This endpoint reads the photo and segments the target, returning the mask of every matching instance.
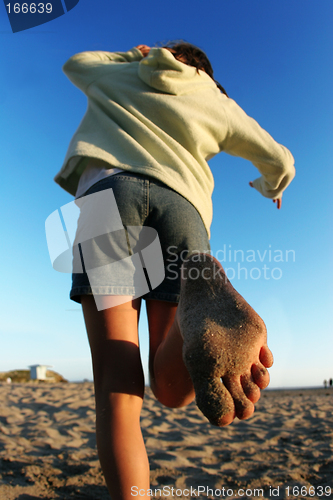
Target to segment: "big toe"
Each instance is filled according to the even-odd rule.
[[[200,380],[196,379],[193,381],[196,394],[196,403],[199,408],[206,417],[212,424],[220,427],[228,425],[233,421],[236,415],[234,401],[226,387],[224,386],[219,378],[214,378],[209,380]]]

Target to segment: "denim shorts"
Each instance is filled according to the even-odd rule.
[[[188,252],[199,252],[210,253],[210,248],[207,232],[201,217],[195,207],[181,195],[157,180],[139,174],[123,172],[103,179],[95,184],[81,197],[76,202],[80,208],[80,214],[76,233],[77,237],[87,231],[87,218],[83,216],[87,208],[84,200],[93,199],[90,195],[103,192],[112,189],[114,205],[110,202],[94,220],[93,228],[95,232],[95,238],[90,239],[88,245],[93,268],[98,270],[92,283],[90,272],[84,266],[87,260],[82,258],[87,254],[82,253],[82,243],[75,246],[79,249],[82,266],[80,272],[74,267],[70,297],[73,301],[81,303],[81,295],[134,295],[133,290],[125,277],[125,273],[115,273],[112,266],[103,265],[110,260],[110,253],[120,255],[119,247],[129,248],[129,240],[127,228],[152,228],[151,233],[157,234],[160,245],[164,279],[154,288],[150,287],[140,296],[146,300],[158,300],[178,303],[180,296],[180,268]],[[119,234],[116,247],[110,250],[110,243],[101,233],[106,231],[99,231],[100,218],[113,220],[115,211],[117,221],[112,234]],[[89,208],[89,212],[95,209]]]

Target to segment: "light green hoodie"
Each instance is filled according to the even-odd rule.
[[[103,160],[112,166],[152,177],[164,183],[190,201],[199,212],[209,233],[212,217],[212,203],[211,198],[214,185],[213,177],[207,161],[221,151],[250,160],[262,175],[252,183],[263,196],[274,199],[280,197],[295,175],[294,160],[290,152],[283,146],[279,144],[233,101],[220,92],[213,80],[205,73],[176,60],[169,50],[161,48],[152,48],[144,59],[139,49],[134,48],[127,52],[86,52],[75,55],[67,61],[63,68],[66,76],[89,97],[87,111],[70,143],[62,169],[54,179],[67,191],[75,196],[79,179],[87,163],[86,158],[95,158]]]

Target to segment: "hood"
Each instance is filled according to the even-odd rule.
[[[138,75],[140,79],[153,88],[168,94],[181,95],[199,91],[205,88],[216,88],[215,82],[204,72],[193,67],[176,60],[170,51],[164,48],[152,48],[148,56],[142,59],[139,64]]]

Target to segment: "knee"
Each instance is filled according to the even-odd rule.
[[[136,369],[128,362],[128,369],[119,366],[115,370],[114,364],[103,361],[98,367],[98,369],[94,368],[94,380],[95,394],[96,398],[101,397],[105,399],[109,399],[110,403],[116,403],[122,404],[125,402],[131,402],[132,398],[139,398],[143,399],[144,393],[144,377],[141,363]]]

